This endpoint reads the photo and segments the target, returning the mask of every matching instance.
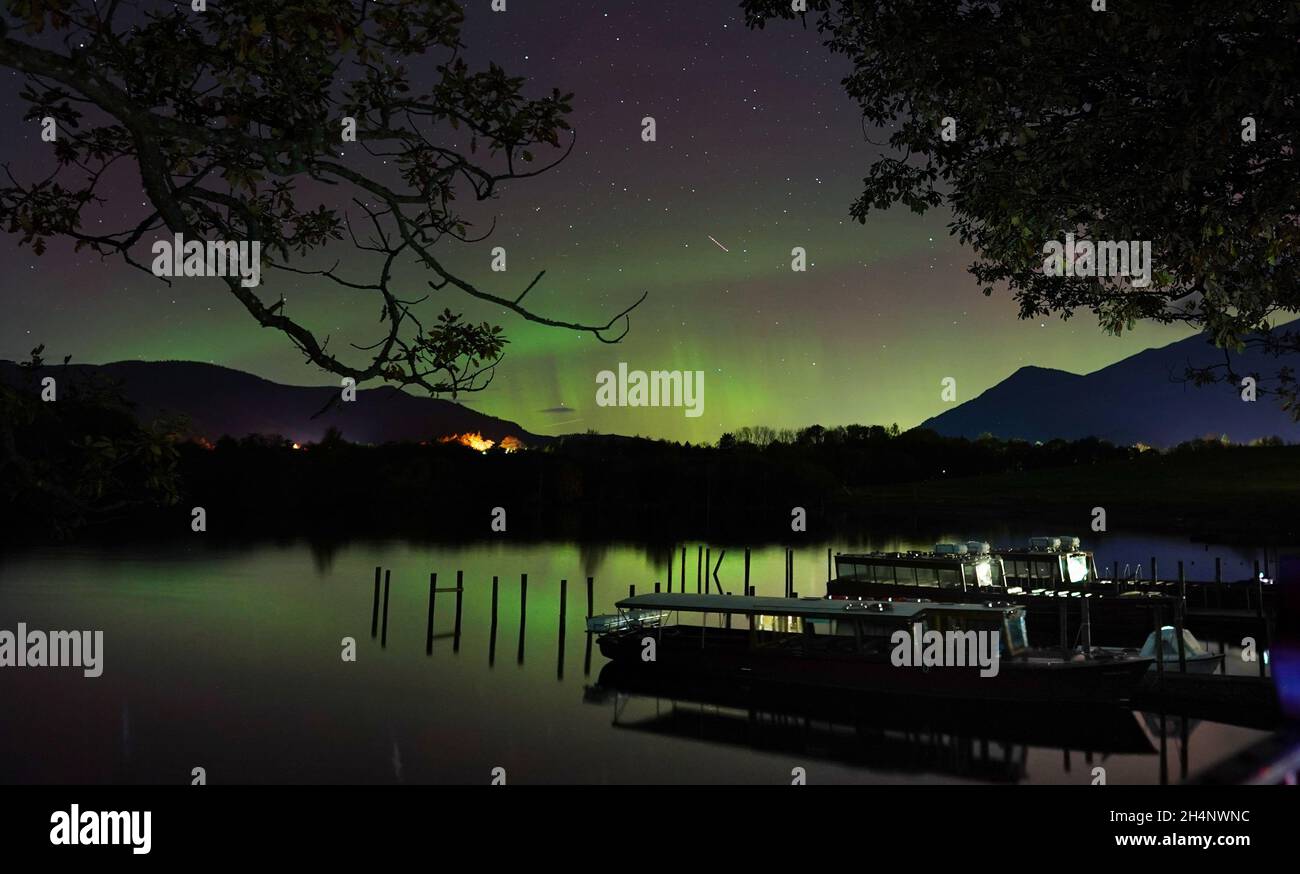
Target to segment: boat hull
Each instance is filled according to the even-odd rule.
[[[603,636],[598,640],[602,654],[616,663],[639,666],[648,671],[707,675],[713,677],[756,678],[769,683],[904,695],[1014,701],[1122,702],[1132,697],[1152,660],[1139,658],[1092,661],[1071,661],[1042,657],[1000,659],[996,676],[982,676],[978,667],[896,667],[888,657],[843,653],[804,653],[793,639],[780,646],[751,647],[745,630],[709,629],[701,635],[698,628],[675,627],[662,634],[655,630],[632,630]],[[654,639],[654,661],[646,661],[647,639]]]
[[[1131,647],[1138,646],[1153,629],[1154,619],[1149,600],[1142,597],[1125,597],[1089,598],[1089,619],[1093,645]],[[1065,605],[1067,642],[1072,645],[1079,642],[1082,619],[1082,599],[1077,597],[1060,598],[1048,595],[1009,594],[999,591],[985,596],[1025,608],[1027,628],[1031,641],[1054,642],[1060,639],[1060,606]],[[827,593],[831,598],[868,599],[918,599],[947,603],[968,602],[985,594],[955,589],[911,586],[838,579],[828,583]]]

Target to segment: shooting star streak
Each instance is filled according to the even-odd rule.
[[[725,252],[729,253],[729,250],[714,238],[710,235],[705,235],[716,245]]]

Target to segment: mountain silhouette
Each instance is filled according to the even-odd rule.
[[[1140,443],[1164,448],[1194,438],[1225,435],[1235,444],[1276,435],[1289,443],[1300,441],[1300,426],[1281,410],[1274,396],[1261,394],[1255,402],[1242,401],[1241,388],[1222,383],[1199,387],[1181,380],[1188,365],[1203,366],[1223,362],[1223,353],[1200,334],[1162,347],[1148,349],[1086,375],[1026,365],[980,395],[921,424],[943,435],[974,438],[986,433],[996,437],[1041,441],[1095,437],[1120,445]],[[1266,380],[1287,360],[1249,351],[1233,357],[1234,367],[1242,375],[1257,373]],[[1293,330],[1300,322],[1282,327]]]
[[[450,400],[412,395],[391,386],[357,390],[355,402],[338,403],[316,418],[312,418],[341,392],[341,388],[281,385],[235,369],[205,363],[181,361],[126,361],[100,365],[46,365],[37,372],[37,378],[49,375],[73,381],[89,377],[105,377],[117,382],[144,422],[160,414],[183,414],[189,418],[192,434],[214,442],[225,434],[237,438],[252,434],[279,435],[299,443],[319,442],[329,427],[336,427],[350,442],[376,444],[388,442],[431,440],[450,435],[476,432],[495,442],[512,435],[531,445],[546,443],[548,438],[531,434],[513,422],[489,416]],[[0,379],[11,384],[23,377],[15,362],[0,360]]]

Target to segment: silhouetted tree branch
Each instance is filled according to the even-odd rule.
[[[368,360],[352,363],[328,348],[330,343],[258,288],[244,287],[237,276],[222,277],[228,289],[260,326],[282,332],[315,366],[358,382],[379,378],[436,392],[478,391],[489,384],[507,341],[498,325],[468,323],[448,308],[426,326],[414,308],[428,298],[401,293],[395,269],[405,261],[434,276],[432,290],[450,289],[509,310],[524,319],[616,342],[626,334],[639,299],[607,321],[590,323],[545,316],[523,305],[524,294],[485,290],[452,272],[434,250],[445,239],[470,242],[467,220],[454,209],[458,193],[483,201],[495,197],[503,182],[534,177],[564,160],[574,147],[567,118],[572,96],[556,90],[536,100],[523,96],[524,81],[495,66],[473,72],[461,57],[462,7],[451,0],[223,0],[198,13],[182,2],[162,11],[140,11],[132,4],[83,0],[11,0],[0,20],[0,64],[25,73],[26,120],[56,119],[55,171],[40,181],[21,182],[8,170],[0,195],[0,220],[39,256],[56,237],[147,271],[138,253],[159,238],[260,242],[264,269],[308,275],[379,299],[382,337],[351,348],[368,352]],[[105,180],[118,164],[135,165],[148,203],[145,214],[115,232],[89,233],[82,224],[87,211],[118,206]],[[346,238],[353,244],[347,270],[313,265],[309,257]],[[550,147],[559,153],[550,163],[539,163],[532,150]],[[345,119],[355,120],[355,143],[343,141]],[[354,232],[353,217],[368,225],[363,237]]]

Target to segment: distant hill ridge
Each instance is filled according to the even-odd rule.
[[[1240,389],[1223,383],[1200,387],[1180,381],[1187,365],[1200,366],[1223,362],[1222,352],[1200,335],[1159,347],[1148,349],[1086,375],[1035,366],[1024,366],[977,397],[921,423],[943,435],[974,438],[984,434],[1037,441],[1094,437],[1122,445],[1141,443],[1162,448],[1209,435],[1224,435],[1237,444],[1275,435],[1288,442],[1300,442],[1300,426],[1279,408],[1275,397],[1261,394],[1254,403],[1241,400]],[[1288,360],[1250,352],[1234,356],[1234,367],[1242,373],[1258,372],[1266,378]]]
[[[69,364],[66,371],[74,378],[100,374],[122,384],[123,392],[144,419],[165,413],[182,414],[190,418],[193,434],[214,441],[223,436],[242,437],[252,433],[277,434],[299,442],[318,442],[332,425],[349,441],[360,443],[419,441],[472,431],[497,442],[509,435],[536,446],[550,439],[530,433],[516,423],[489,416],[447,399],[415,396],[391,386],[357,390],[356,401],[338,404],[317,418],[313,418],[341,388],[282,385],[242,371],[218,365],[186,361],[123,361],[100,365]],[[22,375],[16,362],[0,361],[0,380],[11,383]],[[38,374],[59,376],[64,366],[48,363]]]

